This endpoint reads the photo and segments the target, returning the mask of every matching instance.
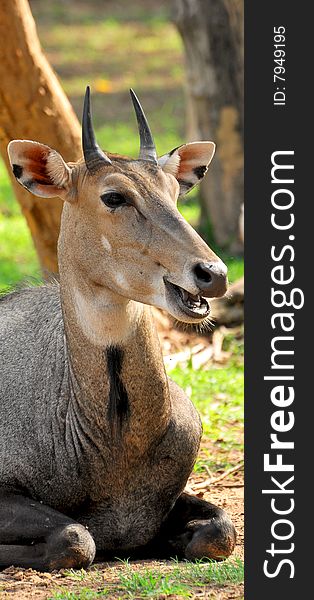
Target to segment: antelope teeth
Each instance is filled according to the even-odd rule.
[[[200,307],[201,305],[201,297],[198,295],[194,295],[190,294],[185,290],[183,288],[179,288],[181,296],[183,301],[188,307],[192,309],[196,307]]]
[[[199,295],[195,295],[190,293],[183,288],[177,285],[170,282],[165,279],[165,284],[171,295],[170,297],[172,302],[175,300],[177,305],[179,300],[179,306],[182,312],[188,315],[189,318],[194,317],[198,319],[204,319],[210,312],[210,306],[206,299]]]

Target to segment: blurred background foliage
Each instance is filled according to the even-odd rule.
[[[138,133],[128,91],[132,86],[138,94],[149,118],[159,154],[166,152],[186,141],[185,86],[184,54],[181,38],[171,19],[171,3],[164,0],[135,0],[131,3],[126,0],[53,0],[46,2],[31,0],[30,4],[42,46],[49,61],[56,72],[67,95],[80,120],[85,88],[88,83],[92,86],[94,120],[98,141],[102,147],[110,151],[137,157],[138,145]],[[0,289],[4,290],[28,276],[40,277],[40,269],[29,231],[13,192],[4,164],[0,158]],[[243,272],[243,262],[241,257],[224,253],[214,245],[210,222],[200,232],[228,264],[230,281],[239,278]],[[201,212],[199,198],[199,188],[191,192],[180,204],[180,211],[194,227],[198,228]]]

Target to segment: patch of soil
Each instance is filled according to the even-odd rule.
[[[224,509],[230,516],[233,522],[237,532],[237,543],[234,551],[234,555],[244,560],[244,487],[243,464],[243,455],[241,451],[233,450],[228,453],[228,460],[233,466],[225,471],[221,469],[216,470],[207,478],[205,474],[194,473],[190,476],[187,487],[187,491]],[[221,458],[221,450],[218,450],[209,440],[204,440],[201,446],[200,457],[206,447],[207,452],[209,447],[211,448],[211,456],[215,458],[215,451],[216,453],[217,464]],[[231,470],[238,466],[236,471]],[[212,478],[213,484],[209,483]]]

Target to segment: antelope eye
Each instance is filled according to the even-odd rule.
[[[116,208],[124,204],[126,204],[126,200],[123,195],[122,195],[117,192],[107,192],[103,194],[100,197],[102,201],[107,207],[112,208]]]

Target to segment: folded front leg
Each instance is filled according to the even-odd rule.
[[[27,568],[31,568],[43,571],[64,568],[84,568],[90,565],[94,558],[96,549],[94,541],[85,527],[50,507],[29,498],[16,494],[0,491],[0,568],[5,568],[12,565]]]
[[[163,524],[158,542],[159,549],[163,548],[168,554],[191,560],[206,558],[220,560],[228,557],[234,549],[236,540],[236,531],[229,517],[225,511],[210,503],[183,492],[178,499]]]

